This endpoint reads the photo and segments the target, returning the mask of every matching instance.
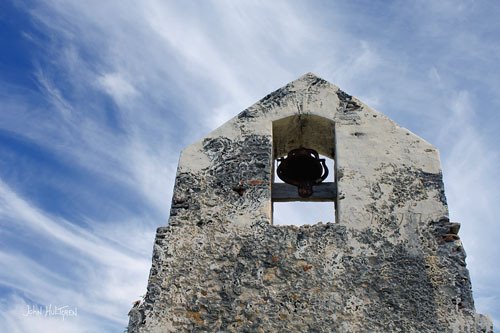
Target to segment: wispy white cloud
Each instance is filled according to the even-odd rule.
[[[32,244],[39,257],[44,259],[40,262],[30,259],[28,253],[8,251],[4,249],[0,249],[0,261],[3,267],[10,267],[0,273],[0,283],[10,287],[25,298],[24,303],[29,303],[46,305],[51,304],[66,305],[79,308],[81,315],[94,322],[98,316],[117,324],[121,323],[131,301],[139,298],[140,291],[145,291],[144,282],[147,276],[151,246],[143,242],[132,242],[136,247],[130,248],[125,233],[114,234],[108,226],[106,237],[102,237],[60,219],[46,215],[14,193],[5,183],[0,183],[1,202],[0,219],[3,228],[13,228],[13,224],[23,231],[21,237],[37,238],[38,244]],[[113,227],[136,231],[135,235],[141,235],[151,240],[154,232],[138,225],[124,222]],[[10,302],[3,304],[5,312],[15,314],[15,318],[23,318],[18,308],[8,309]],[[54,325],[53,321],[43,322],[43,328]],[[74,271],[72,275],[67,275],[66,270]],[[51,268],[44,267],[50,262]],[[31,318],[30,322],[39,321]]]
[[[136,90],[130,82],[131,81],[122,77],[120,73],[108,73],[110,74],[105,74],[98,79],[99,84],[101,84],[105,91],[115,100],[117,104],[121,105],[125,105],[125,104],[129,98],[137,94]]]
[[[2,305],[2,320],[11,332],[36,332],[35,325],[46,325],[46,331],[86,331],[80,327],[102,327],[110,323],[125,326],[129,303],[145,288],[155,225],[165,225],[179,151],[263,96],[306,72],[313,71],[362,99],[441,148],[446,186],[452,218],[462,223],[462,233],[480,312],[494,311],[500,295],[493,285],[497,271],[494,261],[500,251],[495,241],[499,233],[495,217],[499,212],[494,202],[498,201],[498,151],[494,112],[500,105],[500,97],[497,91],[499,73],[493,56],[499,52],[498,27],[489,23],[497,16],[498,6],[485,6],[473,1],[408,2],[373,6],[344,2],[255,1],[251,2],[219,1],[206,2],[174,1],[71,1],[49,0],[23,5],[39,32],[24,30],[23,34],[37,50],[30,78],[39,90],[0,83],[0,128],[48,152],[69,168],[83,170],[94,178],[77,180],[70,190],[64,178],[38,179],[36,166],[18,178],[34,179],[64,189],[67,198],[84,198],[87,205],[105,217],[96,220],[94,211],[82,210],[77,218],[62,216],[34,203],[38,197],[12,177],[0,183],[0,214],[5,242],[0,242],[0,260],[14,269],[0,274],[1,282],[19,292]],[[38,302],[74,300],[85,314],[64,323],[33,318],[20,320],[19,311],[29,303],[25,295]],[[51,260],[39,261],[31,251],[39,245],[64,264],[58,270]],[[38,244],[12,246],[24,241],[15,233],[22,230]],[[84,277],[74,281],[66,271],[71,264]],[[130,207],[133,200],[139,200],[148,207]],[[55,278],[60,285],[49,285]]]

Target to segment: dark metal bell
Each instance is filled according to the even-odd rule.
[[[324,181],[328,175],[329,171],[325,163],[325,159],[320,159],[318,154],[315,150],[301,147],[301,148],[291,150],[288,154],[286,158],[282,158],[278,159],[279,164],[277,170],[278,177],[286,183],[293,185],[298,187],[298,193],[300,197],[310,197],[313,192],[312,186],[317,185]]]

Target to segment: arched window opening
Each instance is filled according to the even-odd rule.
[[[297,115],[284,118],[273,122],[273,152],[274,156],[272,193],[273,205],[273,224],[284,225],[296,225],[335,222],[335,205],[336,197],[334,122],[324,117],[312,115]],[[326,177],[325,166],[329,171]],[[286,185],[280,178],[285,178]],[[281,165],[279,172],[278,178],[278,165]]]

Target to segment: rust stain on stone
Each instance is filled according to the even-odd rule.
[[[198,324],[202,324],[204,322],[199,311],[187,311],[187,317],[191,319],[192,320],[196,321]]]
[[[454,234],[447,234],[443,236],[443,240],[446,242],[450,242],[455,241],[460,239],[460,237],[458,235]]]
[[[304,272],[306,272],[310,270],[310,269],[314,267],[311,265],[307,265],[307,264],[302,267]]]
[[[256,179],[251,179],[247,181],[248,184],[252,186],[260,185],[265,183],[265,181],[264,180]]]

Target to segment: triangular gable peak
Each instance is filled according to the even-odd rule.
[[[210,177],[214,181],[205,183],[196,196],[211,197],[198,200],[196,207],[231,223],[248,225],[260,219],[272,223],[272,208],[273,164],[276,159],[285,155],[292,149],[302,146],[317,150],[321,154],[335,160],[336,201],[336,222],[358,228],[366,228],[375,221],[391,219],[414,219],[412,212],[424,207],[433,207],[426,210],[426,220],[432,220],[448,214],[442,184],[438,150],[427,142],[332,84],[312,74],[308,73],[265,97],[183,151],[179,165],[179,174],[182,178],[190,175],[189,179]],[[173,222],[177,223],[177,215],[183,213],[175,207],[176,197],[185,195],[179,184],[174,191]],[[409,185],[408,174],[421,181]],[[233,188],[240,189],[241,196]],[[202,202],[211,202],[208,206]]]

